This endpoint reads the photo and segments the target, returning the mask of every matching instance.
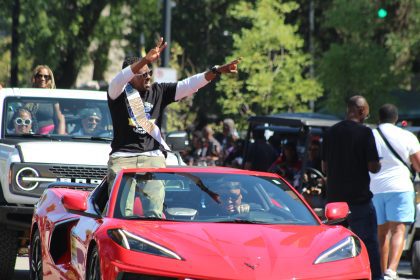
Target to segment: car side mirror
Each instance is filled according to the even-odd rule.
[[[325,209],[325,216],[327,220],[325,223],[328,224],[336,224],[341,222],[345,220],[350,212],[348,204],[345,202],[334,202],[326,204]]]
[[[173,151],[180,151],[184,150],[188,147],[189,143],[188,136],[187,132],[183,131],[174,131],[167,133],[166,138],[167,139],[165,139],[168,145],[171,149]]]
[[[67,193],[63,195],[62,200],[62,202],[65,208],[69,210],[83,212],[87,210],[87,202],[86,204],[87,193],[77,192],[70,192],[72,193]]]

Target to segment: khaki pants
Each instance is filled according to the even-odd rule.
[[[132,157],[109,157],[108,166],[108,172],[107,176],[108,180],[108,189],[110,194],[117,174],[122,168],[129,168],[152,167],[159,168],[166,167],[165,157],[161,156],[152,157],[150,156],[134,156]],[[165,195],[164,185],[162,181],[156,180],[141,187],[143,212],[145,217],[162,217],[164,197]],[[137,184],[134,180],[131,184],[130,190],[128,195],[125,210],[125,215],[130,216],[133,214],[133,206],[135,195],[135,191]]]

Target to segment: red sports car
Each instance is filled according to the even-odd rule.
[[[178,167],[155,169],[127,169],[120,172],[110,193],[105,179],[96,189],[87,185],[67,183],[56,183],[46,190],[37,204],[32,220],[30,254],[30,279],[117,279],[121,280],[142,279],[197,279],[365,279],[370,279],[370,268],[366,248],[359,238],[343,226],[333,224],[343,220],[348,214],[347,203],[328,203],[325,211],[326,221],[322,222],[297,192],[281,178],[274,174],[226,168],[196,168]]]

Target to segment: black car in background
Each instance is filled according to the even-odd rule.
[[[252,130],[264,130],[265,134],[267,140],[275,139],[275,145],[279,145],[280,149],[289,142],[295,145],[301,163],[301,167],[296,179],[294,182],[289,182],[296,188],[306,197],[308,202],[316,211],[321,217],[323,214],[323,208],[325,193],[325,177],[320,168],[308,167],[309,157],[309,149],[311,142],[315,140],[322,143],[322,137],[326,129],[340,121],[341,119],[333,115],[322,114],[318,113],[281,113],[272,115],[258,116],[253,116],[248,119],[248,128],[246,136],[244,154],[244,162],[247,162],[247,156],[250,145],[253,141],[252,136]]]

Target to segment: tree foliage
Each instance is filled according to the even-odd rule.
[[[243,1],[230,10],[230,14],[242,21],[247,23],[248,27],[242,28],[240,33],[234,35],[234,50],[229,60],[238,57],[242,57],[239,67],[240,75],[227,78],[223,77],[217,88],[222,94],[218,99],[226,113],[236,113],[242,109],[248,108],[250,114],[269,114],[284,111],[308,111],[310,102],[322,95],[322,89],[319,83],[308,75],[307,71],[311,61],[309,56],[302,51],[303,41],[297,33],[297,26],[286,22],[286,16],[291,12],[298,9],[298,4],[292,1],[283,3],[272,0],[258,0],[254,4]]]
[[[176,56],[172,56],[171,66],[176,64],[179,65],[179,78],[184,78],[197,73],[205,71],[210,67],[216,64],[222,64],[232,52],[233,37],[240,29],[242,23],[225,12],[230,8],[241,0],[220,0],[216,1],[212,0],[193,1],[187,0],[176,0],[172,13],[172,40],[178,44],[182,49]],[[212,122],[216,122],[226,115],[216,100],[215,83],[211,83],[204,88],[200,90],[199,94],[195,95],[192,101],[193,110],[189,110],[187,119],[196,119],[194,126],[200,128],[207,123]]]
[[[391,101],[390,92],[398,88],[408,88],[411,80],[413,61],[418,54],[419,36],[419,26],[418,9],[420,1],[404,1],[390,0],[385,7],[388,11],[388,16],[382,19],[377,16],[377,10],[383,2],[366,0],[354,1],[350,4],[345,0],[334,0],[325,14],[324,28],[334,29],[338,36],[336,42],[331,42],[329,50],[324,53],[319,65],[320,78],[328,94],[324,105],[331,111],[337,113],[343,110],[344,101],[349,97],[356,94],[365,95],[371,106],[371,110],[375,111],[381,104]]]
[[[20,33],[25,44],[22,44],[20,52],[22,57],[33,58],[33,65],[42,64],[48,64],[53,68],[58,88],[59,87],[69,88],[73,85],[82,66],[88,57],[88,49],[93,38],[94,29],[99,19],[104,8],[110,1],[77,0],[73,1],[62,1],[54,0],[48,1],[35,0],[22,2],[22,9],[21,26]]]
[[[178,69],[178,78],[183,78],[205,70],[212,65],[221,64],[237,57],[242,57],[238,76],[225,77],[208,85],[192,98],[170,106],[168,126],[181,129],[194,122],[195,128],[228,117],[245,120],[248,114],[265,114],[283,111],[309,111],[309,104],[316,99],[317,109],[324,105],[333,113],[342,112],[343,102],[351,94],[364,94],[374,109],[380,103],[389,101],[390,92],[395,89],[416,90],[414,80],[420,69],[420,0],[355,1],[341,0],[308,1],[304,0],[202,0],[198,1],[182,0],[172,0],[172,36],[170,66]],[[126,56],[138,54],[153,47],[157,36],[162,34],[162,0],[110,0],[28,1],[2,0],[0,4],[0,73],[0,81],[7,86],[11,65],[11,44],[12,4],[20,1],[19,32],[19,86],[28,86],[32,68],[38,64],[48,64],[53,69],[59,87],[68,88],[75,86],[76,78],[83,66],[94,61],[93,79],[104,79],[104,73],[117,63],[120,68],[122,56],[109,61],[108,54],[115,47],[123,49]],[[312,2],[315,15],[313,30],[314,64],[309,56],[310,21],[308,17]],[[376,12],[381,4],[388,10],[388,16],[383,19],[378,18]],[[315,78],[309,70],[311,65],[315,65]]]

